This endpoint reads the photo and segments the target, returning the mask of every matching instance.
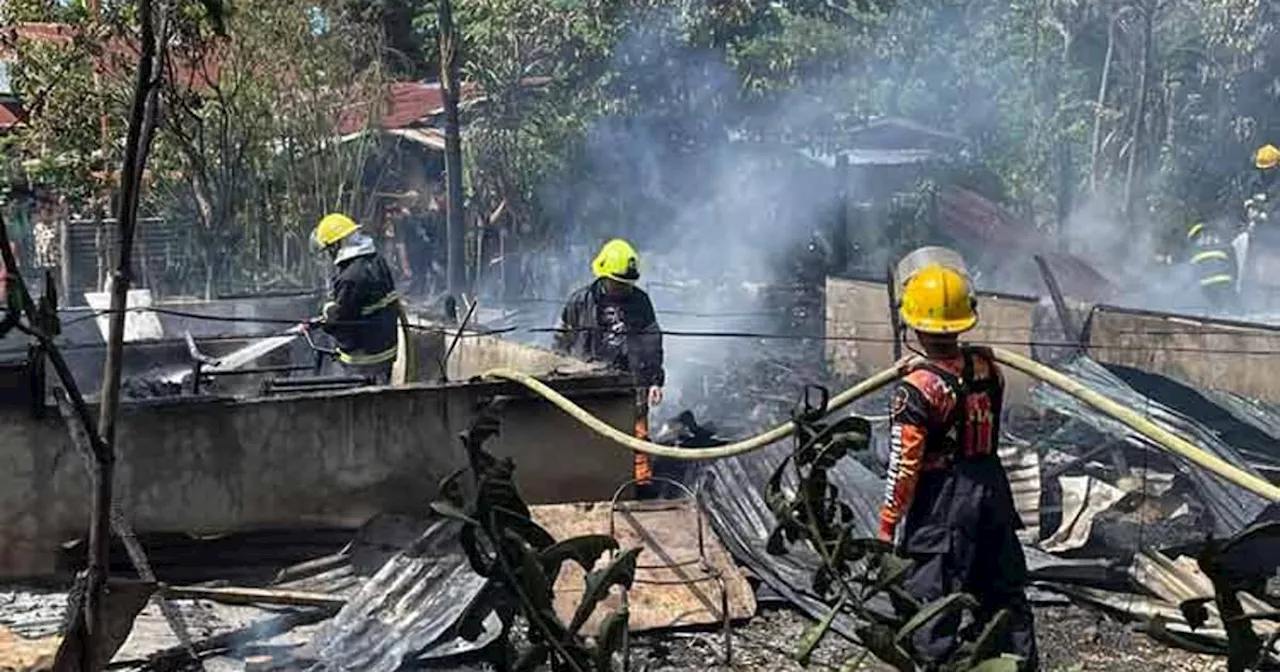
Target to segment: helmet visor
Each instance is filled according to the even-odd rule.
[[[939,246],[928,246],[919,248],[904,256],[897,266],[895,272],[895,283],[897,295],[901,296],[907,281],[918,272],[929,265],[938,265],[955,271],[963,275],[968,279],[970,278],[967,268],[962,256],[952,249]]]

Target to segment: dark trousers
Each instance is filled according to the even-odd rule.
[[[976,479],[954,473],[943,474],[924,472],[904,532],[903,549],[915,564],[905,584],[906,590],[923,605],[958,591],[968,593],[978,601],[973,639],[1002,608],[1011,612],[996,651],[1023,657],[1022,672],[1039,670],[1033,615],[1024,593],[1027,580],[1026,560],[1015,533],[1017,516],[1002,468],[996,463],[974,467]],[[960,640],[961,612],[952,612],[925,625],[912,637],[916,650],[933,665],[943,662],[956,650]],[[967,466],[955,470],[971,471]]]
[[[362,365],[342,363],[341,368],[344,374],[350,376],[362,376],[372,378],[375,385],[386,385],[390,384],[392,370],[394,364],[394,360],[376,364]]]
[[[1225,312],[1232,312],[1238,309],[1240,304],[1239,298],[1233,283],[1220,283],[1200,287],[1205,301],[1210,310]]]

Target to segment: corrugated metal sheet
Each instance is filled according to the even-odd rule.
[[[776,521],[764,499],[765,485],[776,467],[793,447],[788,443],[780,443],[763,450],[717,461],[705,467],[704,501],[713,527],[720,540],[740,564],[749,567],[771,593],[780,597],[815,619],[824,618],[831,609],[810,590],[810,583],[821,561],[806,547],[796,545],[784,556],[769,555],[765,548],[767,539]],[[878,533],[878,513],[884,482],[856,459],[846,458],[829,472],[830,480],[857,517],[853,531],[856,536],[873,537]],[[1099,585],[1114,583],[1115,577],[1106,560],[1068,560],[1028,547],[1024,549],[1032,580],[1045,582],[1084,581]],[[833,629],[847,637],[855,638],[855,622],[843,613],[833,620]],[[888,605],[872,603],[871,608],[889,610]]]
[[[317,635],[312,647],[318,670],[393,672],[409,661],[426,656],[452,655],[481,648],[496,639],[501,626],[493,614],[485,621],[485,632],[474,641],[466,641],[457,635],[456,628],[460,619],[484,590],[487,581],[472,571],[458,540],[459,525],[453,521],[439,520],[427,527],[410,547],[392,556]]]
[[[1057,368],[1121,405],[1137,410],[1157,424],[1208,452],[1256,475],[1239,452],[1219,438],[1217,434],[1193,418],[1176,412],[1153,398],[1138,392],[1105,367],[1087,357],[1080,357]],[[1211,473],[1177,460],[1181,473],[1193,483],[1213,518],[1215,535],[1221,538],[1231,536],[1241,531],[1260,515],[1268,503],[1260,496],[1230,483]],[[1036,384],[1031,391],[1037,402],[1050,409],[1086,423],[1097,430],[1122,438],[1133,445],[1151,450],[1160,450],[1152,442],[1115,420],[1100,413],[1068,394],[1045,384]]]
[[[1040,511],[1042,488],[1039,454],[1034,445],[1011,437],[1002,437],[999,456],[1008,476],[1019,516],[1024,526],[1018,533],[1019,538],[1024,544],[1037,542],[1040,537]]]
[[[851,166],[896,166],[922,164],[943,158],[940,153],[926,149],[852,149],[832,154],[809,152],[802,152],[807,156],[817,162],[833,169],[836,165],[839,157],[845,157]]]

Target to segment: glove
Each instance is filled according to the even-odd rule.
[[[651,407],[655,407],[661,404],[663,399],[663,391],[661,387],[657,386],[650,386],[648,389],[648,405]]]

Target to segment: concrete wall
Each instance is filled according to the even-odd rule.
[[[457,327],[441,325],[424,318],[414,316],[409,321],[418,328],[411,331],[418,352],[420,379],[426,381],[465,381],[477,377],[494,368],[506,368],[533,375],[541,375],[553,372],[566,373],[585,373],[599,370],[595,367],[573,358],[563,356],[546,349],[478,331],[465,331],[453,346]],[[452,344],[453,348],[442,372],[440,362]]]
[[[1280,380],[1270,372],[1275,353],[1280,352],[1280,327],[1154,313],[1099,305],[1091,315],[1088,351],[1098,362],[1127,365],[1174,378],[1197,387],[1226,390],[1280,404]],[[827,357],[837,373],[867,375],[892,365],[891,329],[888,325],[888,302],[884,284],[833,278],[827,281],[827,332],[829,336],[867,338],[873,342],[828,340]],[[969,342],[994,345],[1028,355],[1035,301],[1006,296],[980,295],[981,324],[965,337]],[[1023,399],[1030,379],[1012,372],[1009,377],[1011,400]]]
[[[559,355],[552,351],[490,335],[468,334],[460,339],[448,361],[449,380],[467,380],[496,368],[507,368],[530,374],[540,374],[552,372],[572,373],[589,371],[592,367],[576,359]],[[445,348],[452,339],[452,335],[446,335]]]
[[[884,284],[864,281],[829,278],[826,285],[827,344],[825,356],[838,374],[867,376],[892,366],[894,362],[888,295]],[[1031,353],[1026,343],[1030,341],[1032,318],[1036,302],[1007,296],[979,295],[980,324],[965,336],[965,341],[977,344],[991,344],[1026,355]],[[1007,381],[1009,398],[1014,402],[1024,398],[1030,382],[1018,372],[1008,372]]]
[[[1276,355],[1280,353],[1280,329],[1261,325],[1197,319],[1100,307],[1094,313],[1090,346],[1091,354],[1100,361],[1129,366],[1168,376],[1198,387],[1225,390],[1275,403],[1280,403],[1280,379],[1275,374]]]
[[[354,390],[340,393],[233,401],[197,401],[179,398],[124,404],[120,422],[116,482],[118,503],[140,532],[184,531],[205,532],[317,523],[356,524],[377,511],[423,511],[435,495],[440,478],[464,465],[464,454],[455,435],[467,426],[480,399],[497,393],[521,395],[519,387],[495,384],[452,384]],[[49,574],[57,544],[85,533],[91,491],[87,473],[60,420],[33,421],[24,408],[0,408],[0,546],[0,576]],[[488,447],[496,454],[515,458],[519,485],[533,503],[605,499],[629,475],[631,455],[592,434],[547,403],[517,396],[504,410],[502,432]],[[633,422],[632,393],[614,377],[558,379],[552,383],[614,426],[627,430]]]

